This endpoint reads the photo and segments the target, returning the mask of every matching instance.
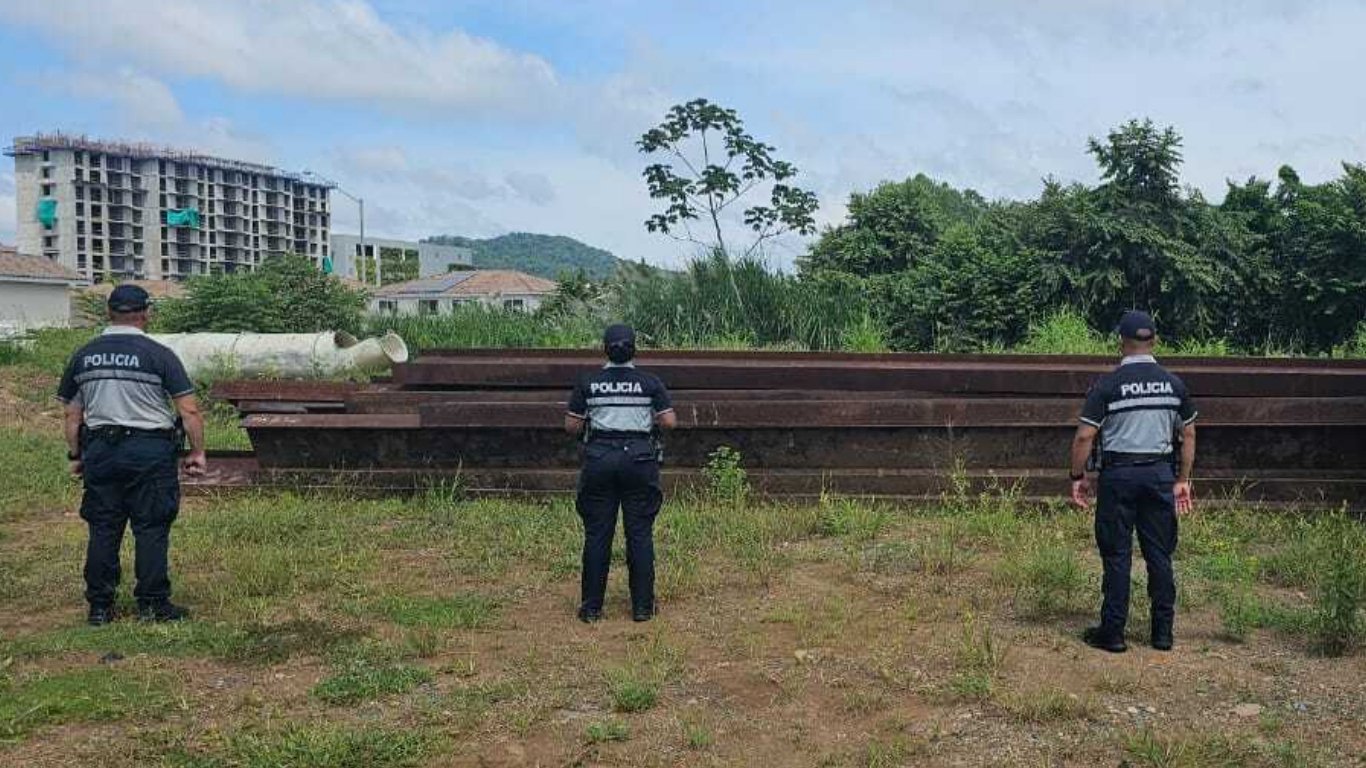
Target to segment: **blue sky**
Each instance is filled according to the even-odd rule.
[[[1094,182],[1084,140],[1136,115],[1174,126],[1185,136],[1185,181],[1219,200],[1225,179],[1272,175],[1285,162],[1313,181],[1336,175],[1341,161],[1366,161],[1366,104],[1355,84],[1366,67],[1366,0],[1191,2],[1183,0],[959,0],[955,2],[629,2],[317,0],[0,0],[0,137],[54,130],[151,141],[324,174],[367,199],[367,232],[392,237],[532,231],[570,235],[628,257],[676,265],[691,249],[643,230],[650,211],[633,142],[675,102],[701,96],[739,110],[753,132],[802,169],[799,181],[820,195],[822,223],[839,222],[849,193],[922,172],[994,197],[1035,195],[1044,176]],[[0,164],[0,241],[12,242],[15,223],[12,166]],[[802,251],[803,241],[788,239],[769,254],[780,267]],[[335,227],[354,232],[354,207],[338,198]]]

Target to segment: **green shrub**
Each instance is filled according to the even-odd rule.
[[[1327,519],[1321,529],[1323,545],[1319,562],[1320,571],[1316,594],[1314,627],[1318,642],[1324,653],[1335,656],[1344,654],[1361,641],[1365,630],[1360,611],[1366,592],[1366,536],[1360,523],[1343,513],[1338,513]]]
[[[359,330],[367,298],[363,291],[354,290],[338,279],[320,272],[307,257],[290,255],[269,258],[252,272],[195,277],[188,281],[184,298],[162,300],[153,314],[153,328],[161,332],[230,332],[303,333],[336,330],[352,332]]]
[[[706,490],[709,497],[716,501],[739,506],[746,501],[750,493],[747,473],[742,466],[742,457],[739,451],[724,445],[719,447],[709,454],[707,464],[700,470],[706,483]]]

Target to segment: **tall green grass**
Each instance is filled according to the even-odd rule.
[[[565,348],[590,348],[598,345],[603,323],[587,314],[558,315],[546,313],[536,314],[471,305],[454,308],[449,314],[418,316],[381,316],[368,319],[364,329],[365,335],[381,335],[389,330],[398,333],[414,353],[441,348],[493,348],[516,347]]]

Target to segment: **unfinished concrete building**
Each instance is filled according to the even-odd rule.
[[[294,253],[309,257],[317,264],[330,255],[330,184],[268,166],[202,155],[145,144],[91,140],[85,137],[56,133],[17,138],[5,153],[15,159],[18,251],[43,256],[95,283],[127,279],[182,280],[189,276],[250,270],[272,255]]]

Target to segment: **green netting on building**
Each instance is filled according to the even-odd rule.
[[[321,271],[325,274],[332,274],[334,269],[332,260],[331,260],[330,256],[324,256],[321,265]]]
[[[199,228],[200,224],[200,214],[197,208],[191,207],[183,209],[171,209],[166,212],[166,222],[168,226]]]
[[[44,227],[50,229],[55,225],[57,218],[57,200],[45,199],[38,202],[37,211],[37,218]]]

